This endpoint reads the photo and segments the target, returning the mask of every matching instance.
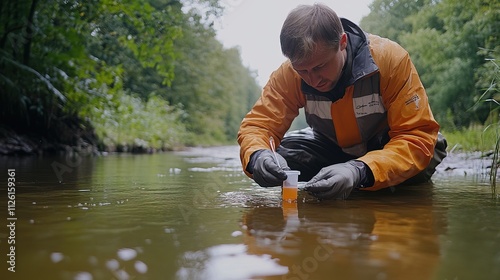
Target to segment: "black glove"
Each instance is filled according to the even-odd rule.
[[[335,164],[322,168],[318,174],[305,184],[305,190],[316,197],[322,199],[330,199],[334,198],[341,199],[346,199],[354,188],[358,188],[366,178],[366,168],[367,168],[363,162],[351,160],[345,163]]]
[[[255,152],[252,156],[250,162],[250,166],[253,162],[253,167],[250,172],[253,173],[253,178],[256,183],[263,187],[267,187],[278,186],[282,185],[282,182],[288,178],[284,170],[290,170],[286,161],[282,156],[276,153],[276,157],[278,160],[281,167],[277,165],[273,152],[270,150],[260,150]]]

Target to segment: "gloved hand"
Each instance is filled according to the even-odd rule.
[[[287,176],[284,170],[290,170],[286,161],[281,155],[277,154],[276,155],[277,158],[281,167],[278,166],[272,151],[270,150],[263,150],[255,152],[257,157],[253,166],[253,180],[263,187],[268,187],[277,186],[281,185],[283,181],[287,179]]]
[[[364,163],[357,161],[347,161],[349,162],[332,165],[322,168],[318,174],[305,184],[305,190],[319,199],[330,199],[334,198],[341,199],[347,199],[347,198],[353,189],[359,187],[362,177],[366,177],[366,175],[361,169]]]

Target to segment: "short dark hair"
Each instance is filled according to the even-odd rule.
[[[301,5],[292,10],[288,15],[282,27],[280,35],[281,48],[284,55],[292,61],[292,63],[301,62],[305,59],[309,58],[314,50],[317,43],[322,43],[336,51],[339,49],[339,44],[341,37],[344,32],[340,19],[332,9],[323,4],[316,4],[312,5]]]

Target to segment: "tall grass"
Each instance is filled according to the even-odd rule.
[[[492,69],[491,74],[492,72],[491,82],[489,86],[485,91],[481,97],[479,98],[479,102],[486,102],[490,103],[490,111],[489,124],[485,127],[484,132],[491,131],[495,136],[492,142],[487,143],[494,143],[492,162],[491,166],[490,175],[490,182],[493,196],[497,198],[500,197],[497,191],[497,175],[498,169],[500,165],[499,159],[500,149],[500,122],[499,118],[500,102],[497,100],[500,100],[500,86],[497,84],[500,80],[500,67],[497,63],[495,59],[488,59],[492,63],[489,65]]]
[[[497,181],[496,181],[499,164],[500,141],[500,138],[497,138],[495,149],[493,155],[491,170],[490,177],[490,181],[492,189],[492,195],[495,197],[499,198],[499,194],[498,194],[496,185]]]
[[[464,129],[452,130],[444,128],[442,130],[443,135],[446,137],[448,144],[449,149],[453,151],[470,152],[482,152],[485,154],[491,153],[494,149],[497,138],[497,132],[490,127],[486,127],[477,125]]]
[[[485,156],[491,157],[491,166],[489,174],[490,183],[492,194],[494,198],[500,198],[500,195],[497,190],[497,183],[498,169],[500,166],[500,86],[500,68],[495,59],[489,59],[490,64],[487,65],[481,75],[483,75],[483,81],[487,81],[486,88],[481,96],[477,100],[473,107],[475,107],[481,104],[488,103],[489,107],[489,116],[484,125],[473,125],[467,128],[459,129],[449,129],[443,128],[442,132],[446,137],[450,151],[475,152],[480,152]]]

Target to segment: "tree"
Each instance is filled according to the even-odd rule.
[[[202,140],[207,144],[235,139],[239,123],[248,109],[257,99],[260,89],[255,80],[255,76],[246,68],[242,66],[239,50],[233,49],[225,50],[221,43],[215,39],[214,30],[205,26],[196,14],[188,14],[190,20],[184,22],[188,25],[183,28],[184,36],[175,43],[179,53],[175,66],[175,78],[170,89],[161,94],[172,104],[181,104],[186,113],[185,118],[186,128],[192,134],[191,143]]]
[[[0,118],[0,125],[17,131],[52,137],[54,141],[76,142],[78,134],[71,131],[85,127],[96,131],[103,145],[120,147],[135,146],[159,148],[171,148],[184,140],[194,145],[199,142],[218,143],[234,139],[237,127],[250,102],[254,101],[259,91],[253,73],[242,66],[238,50],[226,50],[215,38],[212,22],[223,11],[218,0],[140,0],[39,1],[19,1],[7,0],[0,3]],[[185,135],[204,136],[190,138]]]
[[[453,127],[466,127],[472,123],[484,123],[489,114],[485,104],[473,106],[484,92],[487,83],[481,77],[483,72],[491,71],[484,66],[487,61],[489,51],[497,49],[500,44],[500,39],[497,35],[500,28],[500,5],[498,1],[492,0],[474,0],[470,1],[452,0],[444,0],[440,1],[430,0],[423,1],[403,0],[394,1],[386,0],[376,0],[372,5],[372,12],[360,22],[367,31],[381,34],[397,41],[408,50],[419,72],[430,99],[434,114],[442,125]]]
[[[410,23],[406,19],[411,15],[415,14],[432,0],[375,0],[369,5],[370,9],[370,13],[361,20],[360,25],[367,31],[383,37],[389,38],[399,43],[399,37],[407,32],[411,31],[412,27]]]

